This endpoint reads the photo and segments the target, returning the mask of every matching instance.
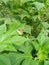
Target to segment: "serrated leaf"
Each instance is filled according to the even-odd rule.
[[[8,39],[1,43],[9,44],[8,43],[12,44],[21,45],[25,42],[25,41],[30,40],[26,38],[21,36],[13,36],[13,37]]]
[[[19,29],[23,28],[24,30],[24,24],[19,23],[21,22],[15,21],[17,22],[12,22],[12,23],[8,25],[10,25],[8,31],[7,31],[3,34],[2,35],[1,37],[0,35],[0,52],[5,50],[10,51],[16,51],[16,50],[13,45],[13,44],[20,45],[24,43],[25,41],[30,40],[22,36],[19,36],[18,32],[17,34],[17,29]],[[4,28],[3,27],[3,29],[4,29]],[[2,31],[2,30],[1,29],[1,31]],[[11,46],[11,47],[10,48],[10,46]],[[2,48],[1,49],[1,47],[2,47]],[[13,48],[12,49],[12,47],[13,47]]]
[[[31,54],[32,49],[33,49],[31,44],[27,43],[25,45],[21,45],[23,46],[17,48],[16,46],[14,47],[20,51],[20,52],[14,54],[14,53],[11,54],[10,52],[10,58],[12,64],[13,65],[20,65],[21,63],[21,65],[25,64],[23,65],[28,64],[28,65],[32,62],[32,58],[33,58]],[[13,59],[11,59],[12,58],[13,56]],[[31,60],[30,62],[28,61]],[[21,53],[22,52],[24,53]],[[15,61],[14,62],[14,60],[15,60]],[[27,62],[28,62],[28,63],[27,64]],[[31,63],[31,65],[32,65],[32,64]]]

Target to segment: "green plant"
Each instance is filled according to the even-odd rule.
[[[0,65],[49,65],[49,0],[0,0]]]

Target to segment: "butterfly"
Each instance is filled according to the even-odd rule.
[[[24,31],[23,29],[20,29],[16,31],[20,34],[18,35],[23,35]]]

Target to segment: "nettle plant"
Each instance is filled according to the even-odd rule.
[[[49,65],[49,0],[0,0],[0,65]]]

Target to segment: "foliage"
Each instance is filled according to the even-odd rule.
[[[49,0],[0,0],[0,65],[49,65]]]

